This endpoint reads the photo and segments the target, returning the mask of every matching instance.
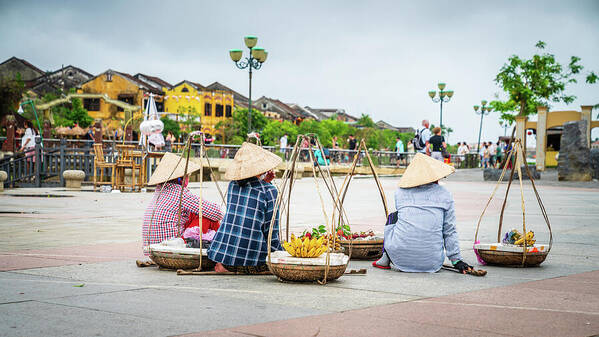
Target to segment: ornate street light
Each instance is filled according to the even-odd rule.
[[[251,122],[252,104],[252,98],[251,94],[252,86],[252,69],[258,70],[267,59],[268,53],[262,48],[256,47],[258,38],[254,36],[244,36],[244,42],[249,51],[249,56],[242,61],[243,51],[239,49],[228,50],[231,58],[239,69],[249,68],[249,93],[248,116],[248,132],[252,132]]]
[[[487,106],[487,101],[485,100],[481,100],[481,106],[475,105],[473,106],[475,113],[480,115],[481,116],[479,129],[478,142],[477,149],[477,153],[479,153],[480,147],[480,143],[482,128],[483,118],[484,116],[489,114],[492,110],[492,108]]]
[[[444,83],[438,83],[438,87],[439,91],[429,91],[428,94],[434,103],[440,103],[440,126],[443,131],[442,114],[442,108],[444,101],[445,103],[449,102],[452,97],[454,93],[454,91],[453,90],[449,90],[445,91],[446,84]],[[438,97],[435,96],[438,94]]]

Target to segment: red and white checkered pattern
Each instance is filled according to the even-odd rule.
[[[170,183],[166,183],[158,186],[154,194],[152,201],[145,211],[142,230],[144,254],[148,255],[147,249],[150,244],[160,243],[164,240],[180,236],[179,229],[177,226],[179,199],[181,192],[181,185]],[[182,227],[189,221],[190,213],[199,213],[199,197],[191,193],[188,188],[183,188],[183,192],[181,208],[181,225]],[[204,200],[202,200],[202,216],[210,219],[214,221],[221,221],[224,216],[218,204]],[[151,214],[154,213],[153,220]]]

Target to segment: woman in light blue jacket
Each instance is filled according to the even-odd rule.
[[[456,221],[453,196],[437,181],[455,172],[454,168],[423,154],[417,154],[400,180],[398,189],[395,194],[395,199],[397,211],[396,216],[385,228],[383,257],[372,264],[376,267],[406,272],[436,272],[442,267],[446,254],[455,268],[464,273],[472,267],[462,261],[459,245],[459,240],[456,228]]]

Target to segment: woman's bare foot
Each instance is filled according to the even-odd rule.
[[[216,263],[215,268],[214,267],[215,272],[220,273],[225,273],[230,272],[220,263]]]

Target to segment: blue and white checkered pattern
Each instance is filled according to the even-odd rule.
[[[216,234],[208,252],[208,258],[213,261],[232,266],[254,266],[266,263],[268,233],[278,192],[274,185],[253,177],[246,186],[240,187],[236,181],[230,182],[227,195],[227,209],[220,227]],[[279,221],[277,212],[272,235],[272,248],[277,251],[282,249],[279,239]]]

